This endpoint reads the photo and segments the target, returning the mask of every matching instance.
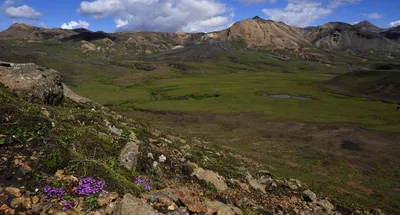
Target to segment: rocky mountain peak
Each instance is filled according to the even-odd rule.
[[[354,25],[364,30],[368,31],[377,32],[383,30],[383,29],[378,27],[370,22],[365,20],[365,21],[360,22]]]

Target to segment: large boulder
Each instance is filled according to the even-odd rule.
[[[130,194],[126,194],[118,205],[115,214],[118,215],[158,215],[158,212],[153,209],[150,205],[138,198],[137,198]]]
[[[5,62],[0,62],[0,81],[13,92],[22,97],[28,101],[33,103],[48,104],[53,105],[58,103],[62,100],[63,96],[63,91],[62,80],[60,74],[56,71],[52,69],[44,68],[32,63],[22,64],[9,63]]]

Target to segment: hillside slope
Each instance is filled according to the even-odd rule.
[[[356,26],[351,25],[346,23],[334,22],[335,23],[330,23],[317,27],[309,29],[310,30],[306,32],[306,36],[311,43],[317,48],[322,49],[328,51],[344,51],[348,50],[359,51],[368,51],[393,52],[400,49],[400,45],[395,43],[383,36],[378,33],[373,32],[364,30]]]
[[[396,26],[398,27],[394,27],[380,32],[380,34],[391,40],[395,42],[400,43],[400,26]]]
[[[67,94],[63,102],[57,106],[29,103],[9,92],[7,88],[0,84],[0,153],[2,157],[0,161],[0,171],[8,174],[0,175],[0,212],[5,214],[24,213],[60,214],[63,212],[77,214],[147,214],[151,215],[166,214],[230,214],[234,215],[269,214],[307,214],[311,212],[317,214],[351,214],[356,210],[332,205],[327,199],[319,198],[304,184],[295,179],[277,179],[262,166],[236,153],[214,146],[203,140],[163,132],[144,125],[105,108],[83,103],[75,103]],[[359,214],[382,214],[379,210],[365,211],[358,209]],[[21,64],[10,64],[6,67],[16,69],[26,66]]]
[[[323,86],[333,91],[350,95],[359,96],[367,98],[396,104],[400,104],[400,71],[373,70],[371,71],[357,71],[344,74],[336,77],[328,81],[323,83]]]

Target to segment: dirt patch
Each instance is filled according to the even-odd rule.
[[[363,151],[363,146],[362,148],[361,144],[350,141],[343,141],[341,145],[343,149],[350,150],[350,151],[354,151],[358,152]]]

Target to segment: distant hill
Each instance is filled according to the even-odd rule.
[[[400,26],[396,26],[398,27],[395,27],[385,30],[379,33],[382,35],[391,40],[395,42],[400,43]]]
[[[312,43],[314,47],[328,51],[344,51],[348,50],[359,51],[368,51],[393,52],[400,49],[400,45],[379,34],[379,33],[363,30],[362,28],[345,23],[337,22],[331,22],[333,23],[328,23],[319,27],[309,28],[306,29],[305,34],[308,40]]]
[[[333,91],[349,95],[359,96],[371,99],[376,100],[399,104],[400,102],[400,71],[378,70],[373,70],[369,71],[357,71],[344,74],[336,77],[330,80],[323,83],[322,86]],[[397,67],[400,67],[398,64]]]
[[[206,50],[200,47],[203,43],[206,47],[215,44],[229,49],[240,48],[279,50],[287,50],[304,54],[304,48],[315,48],[327,51],[345,51],[349,50],[360,52],[376,51],[381,52],[392,52],[400,50],[399,37],[399,28],[393,28],[385,31],[369,22],[365,21],[354,25],[338,22],[328,23],[322,26],[302,28],[286,25],[285,23],[266,20],[257,16],[250,19],[246,19],[235,23],[230,27],[224,30],[209,33],[157,32],[130,31],[126,32],[108,33],[100,31],[95,32],[85,29],[77,29],[71,30],[55,28],[49,29],[17,23],[0,33],[0,40],[15,39],[33,41],[55,40],[65,42],[83,42],[81,48],[83,52],[100,52],[104,55],[117,53],[122,54],[149,55],[168,52],[177,48],[193,48],[197,50]]]
[[[240,21],[235,23],[228,29],[213,33],[213,37],[231,40],[235,40],[239,38],[245,41],[249,47],[266,47],[270,49],[290,49],[288,50],[298,49],[305,45],[312,45],[306,39],[300,28],[287,25],[281,22],[275,22],[271,20],[265,20],[257,16],[253,18]]]
[[[368,21],[363,21],[361,22],[360,22],[354,25],[355,26],[361,28],[362,30],[374,32],[378,32],[384,30],[383,28],[378,27],[370,22]]]
[[[11,26],[7,29],[1,32],[0,33],[0,38],[1,40],[12,39],[24,39],[36,41],[41,41],[51,39],[62,39],[77,34],[76,32],[69,30],[61,29],[57,28],[53,29],[48,29],[40,27],[31,26],[26,24],[16,23]]]

